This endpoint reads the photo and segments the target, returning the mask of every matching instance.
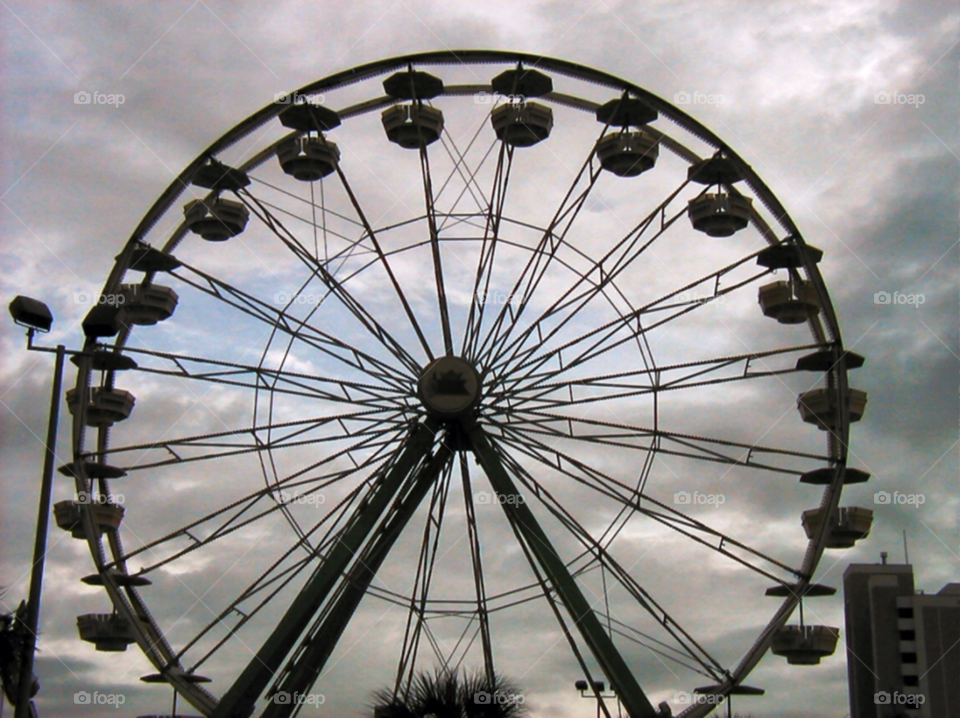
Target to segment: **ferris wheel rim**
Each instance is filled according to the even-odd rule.
[[[530,62],[532,66],[637,95],[676,124],[723,152],[738,164],[754,194],[778,214],[777,221],[792,233],[803,254],[807,276],[817,290],[829,334],[840,355],[843,350],[835,314],[819,269],[806,253],[802,236],[769,188],[737,154],[717,137],[681,110],[643,89],[606,73],[552,58],[542,58],[527,54],[496,51],[447,51],[406,55],[365,65],[330,76],[302,87],[297,92],[308,95],[335,89],[411,66],[426,66],[461,63],[472,64],[489,64]],[[130,248],[144,237],[156,221],[182,194],[196,168],[276,116],[284,107],[273,104],[263,108],[229,130],[195,159],[167,189],[144,216],[110,274],[104,293],[122,281]],[[735,672],[725,690],[733,689],[742,667],[749,674],[752,659],[758,660],[766,651],[766,646],[760,645],[772,630],[786,621],[800,599],[788,597]],[[115,604],[132,615],[150,615],[134,587],[123,590],[113,579],[105,578],[108,593]],[[826,535],[810,539],[807,559],[813,566],[805,578],[801,577],[797,586],[802,590],[809,581],[822,553]],[[171,674],[171,682],[202,703],[217,699],[188,678],[179,681]],[[844,418],[840,425],[840,454],[833,458],[841,469],[845,464],[850,419]],[[836,506],[842,487],[835,481],[825,490],[823,506]],[[103,546],[97,539],[90,537],[89,544],[99,569],[108,564],[118,564],[103,560]],[[158,669],[169,668],[169,661],[162,665],[157,662],[157,645],[164,649],[159,638],[145,652]],[[279,141],[243,166],[252,166],[271,157]],[[841,392],[846,390],[846,368],[842,367],[837,373]],[[115,346],[118,350],[124,348],[126,337],[123,333]],[[86,350],[90,351],[97,342],[88,340]],[[175,244],[183,235],[184,229],[171,240]],[[814,317],[809,322],[819,322],[820,318]],[[152,618],[148,621],[159,631]],[[86,386],[87,378],[79,380]]]

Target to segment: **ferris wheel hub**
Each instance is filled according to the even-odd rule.
[[[440,419],[453,419],[463,417],[476,407],[480,398],[481,383],[479,374],[473,365],[460,357],[452,356],[445,356],[430,362],[424,370],[418,382],[418,396],[430,415]]]

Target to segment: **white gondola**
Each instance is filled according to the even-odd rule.
[[[759,287],[758,300],[764,315],[775,319],[782,324],[798,324],[803,323],[819,313],[820,309],[815,288],[811,283],[804,281],[778,281]]]
[[[824,387],[802,393],[798,397],[797,405],[803,421],[817,425],[822,430],[828,430],[839,423],[839,408],[836,393],[828,388]],[[848,389],[846,400],[850,422],[858,421],[863,417],[867,400],[867,393],[856,389]]]
[[[99,387],[92,387],[89,389],[85,420],[87,425],[93,427],[110,426],[129,417],[134,407],[136,399],[132,393],[124,390]],[[76,388],[66,391],[66,399],[69,411],[72,415],[76,415],[79,405],[79,399]]]
[[[320,137],[309,136],[291,138],[277,145],[277,157],[283,171],[300,181],[314,182],[333,173],[339,163],[340,153],[336,144]]]
[[[152,284],[146,286],[130,284],[119,286],[125,298],[123,306],[125,313],[126,321],[131,324],[149,326],[165,320],[172,316],[178,304],[178,294],[170,287]]]
[[[507,144],[516,147],[530,147],[549,137],[553,124],[553,117],[552,110],[548,107],[534,102],[505,103],[495,109],[491,114],[492,125],[498,138]]]
[[[602,167],[620,177],[634,177],[653,168],[658,157],[659,140],[650,133],[641,131],[607,134],[597,142],[596,153]]]
[[[869,534],[872,526],[873,510],[859,507],[840,507],[832,516],[825,544],[826,548],[850,548],[859,540],[866,538]],[[802,523],[808,539],[813,539],[817,534],[823,522],[824,513],[821,508],[804,511],[802,517]]]
[[[444,121],[442,112],[438,109],[424,105],[408,104],[398,104],[389,108],[382,113],[382,124],[389,140],[406,149],[418,149],[422,145],[426,146],[438,140],[442,133]]]
[[[737,193],[717,192],[715,193],[706,193],[688,202],[688,216],[694,228],[712,237],[728,237],[747,226],[752,212],[752,200]]]
[[[771,650],[775,655],[786,657],[789,664],[796,665],[818,665],[822,658],[832,655],[835,651],[839,638],[839,628],[821,625],[802,626],[794,625],[792,626],[783,626],[774,633],[771,644]]]
[[[207,201],[198,199],[190,202],[184,207],[185,220],[189,229],[206,240],[215,242],[224,241],[238,235],[245,229],[249,216],[249,212],[242,202],[218,198]]]
[[[115,652],[125,651],[129,645],[136,641],[135,634],[127,619],[115,614],[84,614],[77,617],[78,630],[82,641],[93,643],[98,651]]]

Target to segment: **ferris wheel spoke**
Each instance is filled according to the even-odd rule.
[[[374,230],[359,202],[344,172],[338,163],[336,167],[336,172],[362,225],[391,283],[428,360],[432,361],[434,357],[429,345],[409,302],[400,285],[381,246]],[[414,370],[419,371],[419,364],[414,363]]]
[[[269,329],[292,337],[355,370],[377,379],[399,391],[409,391],[409,378],[403,371],[341,340],[275,308],[260,300],[204,272],[184,264],[181,268],[198,276],[201,281],[192,280],[177,270],[170,273],[185,283],[263,323]]]
[[[426,143],[421,141],[419,148],[419,155],[423,190],[429,234],[441,328],[445,355],[453,356],[453,342],[450,319],[441,254],[439,233],[436,214],[434,192],[428,151]]]
[[[288,549],[196,636],[180,650],[179,656],[183,655],[205,635],[221,624],[233,611],[242,617],[204,656],[195,663],[198,667],[208,660],[247,623],[254,619],[261,610],[297,577],[304,568],[335,546],[343,533],[343,527],[348,523],[349,511],[370,498],[379,487],[379,483],[363,483],[358,485],[297,541]],[[254,596],[267,590],[272,586],[273,590],[266,594],[257,605],[241,610],[239,606]],[[304,557],[285,568],[280,568],[293,554],[309,547]],[[327,531],[313,546],[309,543],[310,537],[328,524]],[[372,461],[368,463],[372,467],[377,463]]]
[[[500,371],[500,377],[514,375],[513,385],[523,381],[531,374],[554,358],[562,363],[558,372],[567,371],[591,361],[628,342],[634,341],[652,331],[704,306],[705,302],[696,301],[685,304],[666,306],[666,301],[685,291],[711,281],[718,283],[723,276],[751,259],[747,257],[718,271],[693,282],[686,286],[643,306],[569,340],[560,345],[542,353],[537,353],[542,344],[534,345],[515,357],[512,366],[505,366]],[[764,270],[716,292],[713,298],[719,298],[755,282],[770,271]],[[644,315],[673,309],[681,307],[666,317],[645,326],[641,320]],[[576,354],[572,359],[563,359],[564,351]]]
[[[512,308],[512,302],[505,302],[493,323],[487,337],[481,345],[477,355],[489,358],[489,365],[496,365],[500,354],[497,349],[510,335],[558,251],[565,244],[565,239],[594,187],[602,171],[599,167],[592,168],[591,163],[593,156],[591,152],[575,176],[564,197],[534,251],[521,271],[509,296],[518,298],[516,312]],[[578,187],[585,178],[586,186],[578,191]]]
[[[439,200],[449,186],[454,176],[459,176],[464,185],[460,192],[454,200],[438,230],[444,230],[455,209],[468,193],[480,213],[487,214],[490,205],[490,201],[477,181],[477,175],[483,167],[494,149],[500,143],[492,142],[473,170],[467,166],[466,157],[484,129],[484,123],[480,122],[473,136],[462,153],[455,140],[445,127],[440,138],[442,146],[450,159],[454,164],[454,170],[437,192],[435,200]]]
[[[600,623],[590,604],[584,596],[529,508],[521,502],[505,503],[501,505],[512,524],[522,533],[529,548],[573,619],[584,640],[610,681],[618,686],[620,697],[630,715],[642,718],[656,718],[657,714],[627,665]],[[517,487],[504,466],[501,454],[488,439],[486,431],[478,423],[469,433],[472,448],[497,495],[518,496]]]
[[[318,261],[296,238],[255,196],[244,190],[241,196],[245,204],[280,240],[327,288],[356,319],[360,324],[401,362],[410,370],[415,371],[419,370],[419,365],[408,353],[405,347],[392,336],[350,293],[326,268],[325,264]],[[379,244],[374,243],[383,263],[387,261],[379,248]],[[419,325],[414,328],[419,332]],[[375,242],[374,235],[370,238]]]
[[[166,361],[171,368],[138,366],[136,371],[251,389],[268,389],[273,392],[308,397],[325,401],[379,409],[405,407],[405,397],[399,393],[378,385],[279,369],[244,364],[138,348],[124,347],[124,353],[155,357]],[[213,368],[203,370],[189,368],[192,364],[205,365]]]
[[[128,471],[141,471],[161,466],[185,464],[200,461],[209,461],[252,452],[262,452],[314,444],[319,445],[363,438],[356,446],[363,446],[367,442],[401,431],[408,423],[398,413],[381,416],[382,410],[372,410],[249,427],[205,434],[162,439],[151,443],[105,447],[82,455],[87,459],[103,459],[123,454],[135,453],[140,454],[133,464],[124,469]],[[307,438],[302,438],[305,434],[321,429],[332,430],[338,433]],[[146,461],[145,454],[158,451],[168,458]],[[279,432],[278,436],[265,440],[259,437],[262,432]],[[212,449],[217,453],[202,453]],[[191,449],[197,451],[188,454]]]
[[[592,382],[585,386],[580,380],[553,384],[534,392],[525,391],[523,395],[517,396],[502,394],[490,403],[493,407],[509,397],[509,409],[513,412],[526,408],[557,410],[563,408],[600,402],[605,402],[635,398],[657,393],[678,390],[699,388],[774,376],[786,375],[799,371],[792,368],[771,371],[756,371],[741,375],[710,378],[695,382],[692,375],[675,380],[669,385],[648,384],[640,385],[633,385],[618,383]],[[573,389],[578,387],[596,390],[609,389],[606,393],[594,393],[577,397],[573,397]],[[550,394],[566,394],[566,398],[550,398]],[[708,371],[719,371],[718,367]]]
[[[766,367],[766,359],[823,348],[817,344],[807,344],[696,361],[642,368],[636,370],[583,376],[557,381],[549,381],[556,378],[556,371],[545,371],[528,375],[528,382],[521,388],[490,394],[493,398],[492,406],[508,400],[511,408],[519,406],[528,401],[537,401],[543,396],[566,390],[568,394],[575,390],[617,390],[642,391],[690,387],[691,380],[730,368],[737,368],[737,378],[747,378],[769,376],[796,371],[796,368],[758,371],[751,367],[756,364]],[[635,382],[645,380],[650,383],[639,385]]]
[[[435,566],[449,489],[452,462],[446,462],[441,480],[434,483],[431,499],[422,533],[421,542],[411,595],[407,609],[407,616],[396,679],[396,689],[403,685],[405,692],[413,680],[421,636],[426,625],[425,613]]]
[[[635,489],[592,466],[541,442],[527,442],[517,439],[514,432],[510,431],[503,441],[534,460],[620,504],[632,513],[638,513],[654,520],[761,575],[779,583],[782,578],[730,551],[726,546],[732,546],[757,559],[794,577],[800,576],[798,570],[777,560],[739,540],[652,497],[646,492]],[[542,500],[551,494],[521,466],[518,471],[522,470],[527,477],[536,496]],[[596,544],[606,550],[616,536],[611,531],[606,543],[601,539]],[[560,512],[568,513],[550,497]],[[660,511],[644,506],[644,503],[655,506]]]
[[[793,475],[799,473],[795,469],[754,461],[754,455],[812,460],[822,462],[831,461],[829,456],[727,440],[647,428],[625,423],[573,417],[534,410],[521,412],[509,422],[495,422],[499,426],[508,426],[522,434],[549,436],[588,444],[605,445],[645,453],[653,452]],[[675,444],[679,449],[665,448]]]
[[[632,642],[646,649],[660,658],[669,661],[709,680],[719,680],[718,676],[691,662],[689,654],[679,650],[671,645],[649,634],[639,630],[627,623],[598,608],[596,611],[599,617],[607,622],[609,631],[628,641]]]
[[[459,459],[467,531],[470,548],[476,599],[476,608],[484,660],[484,668],[487,679],[492,681],[496,675],[494,661],[485,583],[483,572],[481,547],[476,525],[476,518],[468,464],[465,452],[460,452]]]
[[[686,186],[684,182],[637,224],[621,238],[598,260],[588,256],[583,256],[593,268],[586,272],[575,272],[576,281],[536,319],[510,342],[503,341],[497,349],[491,352],[491,364],[507,364],[521,355],[524,345],[536,337],[539,345],[561,331],[563,327],[601,293],[609,287],[616,287],[614,281],[652,246],[686,211],[680,210],[667,219],[666,209]],[[545,334],[544,329],[548,320],[569,309],[567,316]],[[661,223],[649,239],[641,243],[647,231],[654,226],[658,216]]]
[[[618,583],[683,648],[685,653],[708,671],[722,672],[723,668],[682,626],[680,622],[660,604],[621,566],[616,562],[603,545],[599,542],[553,497],[551,493],[518,462],[507,454],[503,462],[517,476],[519,480],[544,506],[590,553],[602,567],[608,570]]]
[[[208,545],[224,536],[280,510],[300,497],[311,495],[354,476],[384,461],[384,451],[395,444],[395,439],[389,438],[375,441],[371,438],[358,442],[352,446],[332,454],[323,460],[257,490],[253,491],[234,501],[135,549],[123,553],[117,561],[125,561],[148,552],[155,553],[162,545],[187,540],[191,542],[187,547],[175,551],[158,562],[140,569],[142,573],[148,573]],[[325,464],[330,464],[359,448],[375,450],[372,455],[348,469],[341,469],[315,477],[300,479],[303,474]],[[193,535],[202,532],[207,534],[203,539]],[[296,494],[282,495],[296,490]],[[265,504],[267,508],[256,508]],[[306,493],[299,493],[302,488]]]
[[[489,203],[485,209],[485,217],[484,232],[481,244],[471,297],[471,302],[461,352],[467,358],[473,360],[477,353],[477,343],[479,339],[489,292],[497,246],[499,240],[504,204],[506,199],[514,156],[513,148],[509,147],[504,143],[498,143],[499,147],[497,163],[494,174]],[[480,301],[480,296],[484,296],[484,301]]]

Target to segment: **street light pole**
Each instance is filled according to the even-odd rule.
[[[56,459],[56,443],[62,387],[62,377],[66,350],[63,344],[57,346],[42,479],[27,611],[25,644],[23,650],[15,718],[30,718],[31,691],[34,678],[33,672],[39,623],[42,586],[52,494],[53,472]],[[31,340],[34,328],[29,329]]]

